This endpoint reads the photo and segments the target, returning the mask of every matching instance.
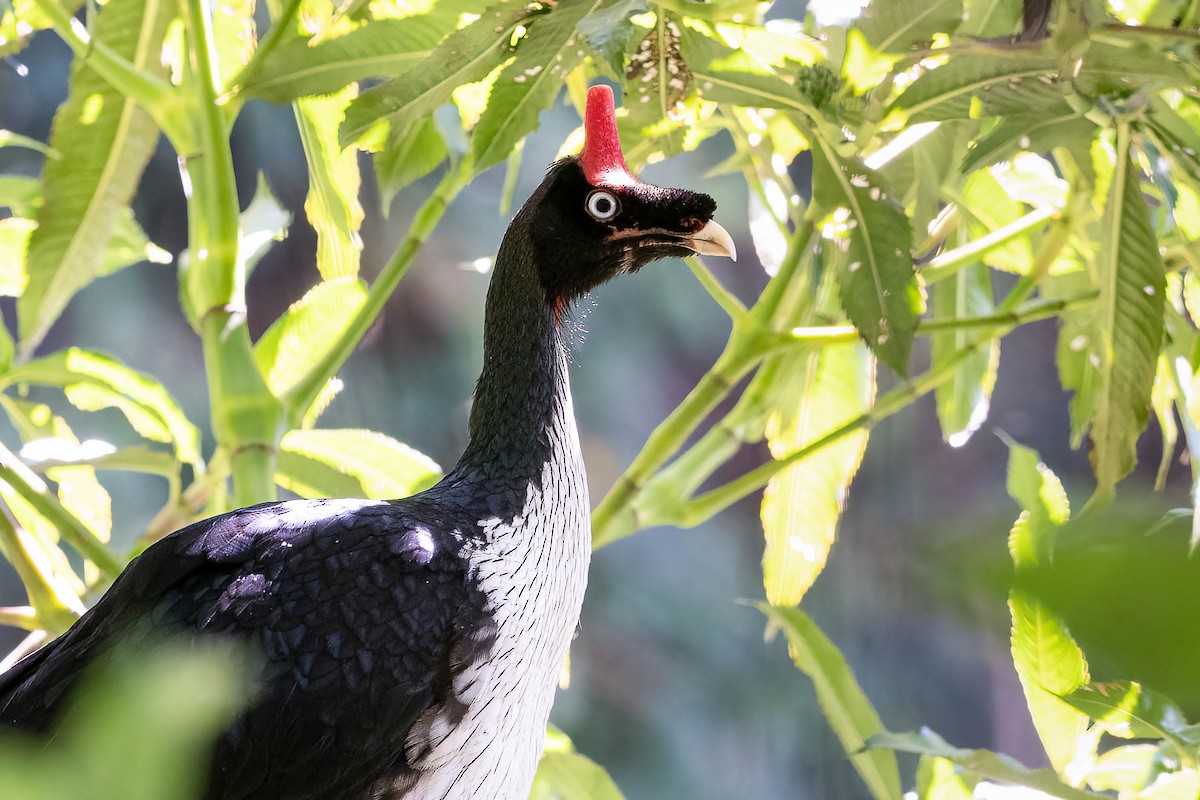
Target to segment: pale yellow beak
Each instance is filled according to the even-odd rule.
[[[696,253],[702,255],[724,256],[736,261],[736,249],[733,239],[724,228],[714,221],[710,220],[707,224],[693,235],[685,240],[685,244]]]

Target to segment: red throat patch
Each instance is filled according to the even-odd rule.
[[[584,123],[585,133],[585,144],[578,158],[586,178],[592,185],[609,184],[627,184],[637,181],[628,170],[621,148],[615,115],[615,107],[612,89],[604,84],[591,87],[588,91]]]

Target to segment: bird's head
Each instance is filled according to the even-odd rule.
[[[678,188],[663,188],[643,182],[629,172],[620,146],[611,88],[597,85],[589,90],[585,118],[585,143],[581,154],[557,161],[525,209],[532,213],[530,228],[542,285],[555,300],[568,302],[616,275],[635,271],[653,260],[696,253],[736,258],[734,244],[728,233],[712,219],[717,204],[709,195]]]

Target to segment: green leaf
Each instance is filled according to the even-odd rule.
[[[624,138],[633,140],[635,154],[640,150],[636,145],[646,141],[668,157],[685,150],[685,133],[694,129],[697,116],[693,94],[694,76],[684,55],[680,21],[678,17],[661,10],[656,14],[654,24],[642,38],[628,59],[628,67],[622,71],[623,103],[626,112],[625,125],[637,133]],[[700,37],[700,33],[688,30],[688,36]]]
[[[1194,800],[1200,796],[1200,774],[1195,769],[1161,776],[1157,779],[1154,784],[1136,795],[1136,800]]]
[[[528,800],[622,800],[623,796],[606,771],[592,760],[575,752],[546,752],[540,760]]]
[[[24,262],[29,238],[38,225],[35,221],[18,217],[10,217],[5,219],[0,219],[0,295],[4,296],[19,297],[25,286]]]
[[[988,346],[979,349],[955,367],[952,378],[936,388],[936,409],[943,437],[953,447],[963,446],[986,419],[999,361],[1000,339],[993,339]],[[990,273],[983,264],[972,264],[933,286],[932,311],[934,318],[960,318],[990,314],[994,308]],[[967,329],[958,328],[934,334],[931,338],[932,352],[932,366],[934,370],[971,344],[974,339]]]
[[[0,778],[7,800],[71,800],[85,797],[91,800],[187,800],[198,795],[206,774],[208,757],[218,733],[232,720],[249,691],[250,659],[212,636],[199,645],[175,644],[119,648],[114,657],[98,661],[96,668],[86,673],[78,691],[73,693],[61,729],[48,739],[10,735],[0,742]]]
[[[856,26],[863,34],[867,42],[877,51],[895,53],[904,52],[916,45],[930,41],[935,33],[952,33],[962,20],[963,5],[962,0],[873,0],[858,19]]]
[[[631,19],[633,15],[643,13],[649,9],[649,0],[619,0],[605,8],[591,13],[579,22],[576,27],[580,35],[616,76],[624,75],[626,66],[625,61],[625,54],[628,43],[635,29]]]
[[[797,605],[823,569],[836,532],[836,528],[849,486],[858,467],[869,436],[864,429],[816,452],[773,477],[764,492],[761,515],[766,541],[763,559],[763,578],[768,602],[777,606]],[[773,457],[783,458],[870,409],[875,394],[874,365],[869,353],[861,344],[838,344],[791,356],[779,374],[786,376],[776,408],[767,421],[766,435]]]
[[[516,31],[534,23],[534,18],[546,12],[547,6],[538,1],[508,0],[488,9],[475,21],[447,37],[426,58],[398,77],[365,92],[349,106],[339,132],[340,145],[345,146],[357,140],[382,119],[387,118],[395,129],[402,130],[419,120],[430,116],[436,109],[449,102],[453,91],[459,86],[481,80],[512,55],[510,42]]]
[[[1151,394],[1163,332],[1165,272],[1142,193],[1137,170],[1127,147],[1127,137],[1118,150],[1118,162],[1109,189],[1099,259],[1100,295],[1095,307],[1096,336],[1089,354],[1098,365],[1100,384],[1091,426],[1091,460],[1098,484],[1097,497],[1107,497],[1136,464],[1136,442],[1148,423]]]
[[[263,335],[253,348],[255,361],[273,396],[281,398],[302,382],[313,365],[319,364],[366,301],[366,285],[358,278],[345,277],[320,283],[289,307]]]
[[[266,181],[265,176],[260,173],[253,198],[245,210],[239,216],[240,235],[238,257],[247,276],[251,274],[259,261],[275,243],[285,238],[292,222],[292,215],[287,209],[283,208],[273,195]]]
[[[1006,487],[1009,495],[1022,508],[1022,514],[1010,533],[1009,542],[1010,554],[1017,570],[1048,565],[1052,558],[1057,528],[1068,521],[1070,513],[1069,501],[1060,480],[1040,459],[1036,451],[1003,437],[1009,448],[1009,458]]]
[[[864,340],[880,359],[901,375],[907,374],[908,359],[918,318],[922,310],[923,298],[913,267],[911,252],[911,233],[907,218],[891,199],[877,175],[858,162],[842,159],[828,143],[818,139],[813,152],[813,201],[820,213],[825,214],[822,233],[846,253],[846,268],[840,272],[840,296],[844,309]]]
[[[249,61],[255,49],[255,10],[256,0],[223,0],[212,15],[213,39],[215,50],[217,73],[220,81],[225,82],[237,75]]]
[[[80,520],[100,541],[109,542],[112,526],[111,497],[97,479],[94,468],[88,464],[44,467],[45,475],[57,484],[57,494],[62,506]],[[61,452],[81,449],[81,444],[63,418],[53,414],[47,405],[16,400],[0,394],[0,402],[26,446],[21,452],[21,457],[28,462],[32,451],[34,455],[54,450]],[[94,450],[96,445],[103,447],[106,443],[90,442]]]
[[[760,603],[760,608],[774,626],[783,631],[789,644],[789,652],[795,665],[813,680],[819,702],[826,718],[872,795],[878,800],[900,800],[902,794],[897,764],[893,754],[881,751],[864,751],[867,741],[884,731],[883,724],[859,685],[841,653],[804,612],[794,608],[775,607]]]
[[[1122,680],[1087,684],[1061,698],[1102,726],[1106,733],[1121,738],[1147,738],[1168,740],[1182,750],[1181,755],[1191,751],[1194,763],[1195,747],[1187,743],[1180,734],[1188,727],[1188,723],[1179,709],[1166,697],[1135,682]]]
[[[1136,792],[1144,788],[1151,775],[1152,765],[1158,751],[1158,747],[1150,744],[1136,744],[1116,747],[1100,755],[1088,773],[1087,782],[1090,787],[1099,791]]]
[[[407,186],[432,172],[448,155],[447,147],[439,132],[435,120],[431,117],[417,122],[409,128],[401,131],[390,129],[382,150],[374,155],[374,165],[381,206],[386,212],[397,193]]]
[[[1000,119],[994,127],[976,141],[963,160],[961,171],[965,174],[1001,161],[1010,159],[1020,151],[1043,153],[1064,145],[1082,153],[1088,152],[1096,125],[1076,111],[1070,110],[1056,115],[1011,115]]]
[[[31,384],[63,388],[69,401],[84,411],[112,407],[121,411],[141,435],[152,440],[172,443],[177,457],[181,462],[195,465],[199,463],[199,433],[164,387],[153,377],[129,368],[112,357],[98,352],[75,348],[68,348],[16,366],[0,378],[0,388],[24,384]]]
[[[1065,776],[1070,765],[1090,742],[1084,739],[1088,727],[1086,717],[1059,699],[1086,683],[1089,678],[1085,657],[1062,621],[1044,602],[1027,593],[1013,588],[1008,603],[1012,620],[1011,646],[1014,665],[1021,683],[1032,719],[1052,765],[1059,774]],[[1041,461],[1036,451],[1004,438],[1010,450],[1007,483],[1008,494],[1022,507],[1021,515],[1014,524],[1009,539],[1009,549],[1018,572],[1049,564],[1052,558],[1057,528],[1068,520],[1070,512],[1068,499],[1060,481]]]
[[[1064,703],[1059,696],[1073,691],[1088,680],[1088,670],[1084,655],[1061,620],[1047,605],[1024,593],[1012,591],[1008,603],[1012,620],[1011,646],[1014,664],[1022,685],[1032,720],[1052,765],[1061,776],[1067,776],[1070,766],[1087,744],[1084,739],[1088,726],[1087,717]]]
[[[962,218],[967,222],[968,239],[978,239],[993,231],[1015,222],[1025,215],[1025,207],[1019,202],[1011,198],[990,170],[980,170],[970,175],[962,185],[961,190],[956,199]],[[1029,236],[1023,236],[1015,239],[982,255],[982,262],[991,267],[1018,274],[1028,274],[1033,264],[1033,252]]]
[[[971,800],[974,796],[974,781],[969,781],[951,761],[922,754],[918,763],[917,774],[917,797],[921,800]]]
[[[958,37],[985,38],[1000,38],[1013,35],[1017,32],[1022,16],[1022,0],[965,0],[962,21],[956,32]]]
[[[281,42],[267,57],[242,90],[248,95],[278,103],[291,102],[300,97],[331,94],[353,83],[369,78],[388,78],[400,76],[429,56],[430,52],[449,31],[443,18],[435,16],[414,16],[401,19],[378,19],[336,38],[323,38],[315,45],[307,38],[297,36]]]
[[[1036,110],[1038,115],[1070,112],[1057,85],[1058,62],[1054,58],[1035,55],[1025,51],[1007,53],[998,49],[994,54],[962,54],[917,78],[892,104],[889,110],[911,122],[972,118],[987,114],[1021,113],[1028,115]]]
[[[0,175],[0,208],[8,208],[14,217],[30,217],[34,215],[36,206],[40,203],[40,179],[26,176],[10,175]]]
[[[813,101],[777,74],[765,63],[743,49],[732,49],[716,39],[685,26],[680,31],[681,54],[705,99],[718,103],[747,107],[780,109],[815,119],[820,116]]]
[[[352,148],[342,149],[337,142],[337,131],[347,107],[357,95],[357,88],[353,86],[327,97],[313,97],[297,100],[294,109],[309,170],[309,191],[304,207],[310,223],[317,232],[317,268],[324,280],[358,275],[362,243],[359,233],[364,214],[358,199],[360,177],[356,150]]]
[[[562,88],[567,75],[582,62],[586,51],[577,40],[576,25],[589,14],[612,4],[618,0],[575,0],[559,3],[552,12],[533,21],[528,34],[518,44],[513,61],[500,72],[490,92],[487,106],[474,129],[471,145],[475,168],[482,171],[506,159],[518,141],[537,127],[540,112],[551,105]]]
[[[1073,788],[1061,782],[1052,770],[1044,769],[1031,770],[1008,756],[985,750],[970,750],[951,746],[935,733],[926,728],[919,732],[901,733],[885,732],[872,737],[865,745],[873,750],[884,749],[944,758],[979,777],[1034,789],[1060,800],[1094,800],[1102,796]]]
[[[72,297],[97,275],[97,253],[104,251],[121,215],[129,204],[143,169],[153,152],[159,131],[146,111],[108,85],[81,60],[76,59],[68,99],[57,111],[49,143],[63,158],[46,162],[42,205],[37,218],[39,227],[30,235],[26,264],[28,284],[18,305],[22,352],[31,354]],[[95,20],[93,37],[140,70],[162,74],[161,45],[167,22],[177,13],[176,5],[158,0],[111,0]]]
[[[364,497],[374,499],[389,499],[407,497],[432,485],[441,475],[440,467],[426,456],[384,434],[362,429],[299,429],[290,431],[282,440],[276,479],[279,485],[303,497]]]

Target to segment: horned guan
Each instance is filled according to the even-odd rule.
[[[590,558],[589,504],[569,385],[563,324],[572,302],[598,284],[663,257],[696,253],[734,256],[732,239],[712,218],[716,204],[708,195],[645,184],[629,173],[618,141],[612,91],[600,85],[588,91],[583,152],[557,162],[513,219],[501,244],[486,300],[484,362],[469,420],[469,442],[458,464],[433,489],[393,502],[341,499],[272,502],[235,511],[185,527],[150,547],[130,564],[103,597],[66,633],[0,676],[0,724],[39,732],[52,727],[80,672],[121,639],[160,630],[238,638],[260,654],[261,670],[251,702],[216,743],[204,797],[210,800],[524,799],[533,780],[559,673],[578,621]]]

